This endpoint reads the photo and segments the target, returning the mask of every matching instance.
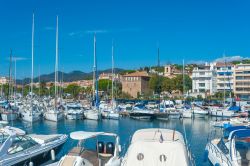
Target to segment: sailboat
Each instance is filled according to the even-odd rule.
[[[1,112],[1,117],[3,121],[12,121],[17,119],[18,115],[19,114],[15,111],[17,110],[13,110],[14,108],[13,109],[9,101],[10,91],[12,90],[9,90],[13,87],[11,86],[12,84],[12,71],[11,73],[12,69],[12,51],[11,49],[10,60],[9,75],[8,91],[7,100],[7,109],[6,107],[2,113]]]
[[[183,94],[184,100],[182,113],[182,117],[185,118],[192,118],[192,110],[191,109],[186,107],[185,102],[185,75],[184,74],[185,70],[184,59],[183,62]]]
[[[35,104],[34,103],[33,85],[34,71],[34,38],[34,14],[33,12],[32,27],[32,65],[31,82],[31,91],[29,97],[28,95],[28,100],[26,100],[26,102],[22,108],[21,106],[21,116],[24,121],[30,122],[34,122],[40,120],[41,114],[41,113],[38,106]]]
[[[93,75],[93,98],[95,98],[94,105],[92,108],[93,109],[86,110],[84,113],[86,119],[95,120],[99,120],[101,116],[100,112],[99,111],[98,91],[98,77],[97,72],[96,55],[96,33],[94,36],[94,58]]]
[[[56,52],[55,69],[55,94],[54,103],[54,107],[50,107],[46,109],[48,110],[44,113],[44,117],[47,121],[48,120],[56,122],[63,119],[64,115],[62,111],[58,109],[57,105],[58,93],[57,85],[58,81],[58,17],[57,15],[56,30]]]
[[[113,119],[118,120],[120,115],[119,114],[116,110],[116,105],[114,97],[114,46],[112,42],[112,88],[111,97],[112,95],[111,102],[111,106],[103,110],[104,114],[105,112],[107,113],[106,118],[111,119]]]

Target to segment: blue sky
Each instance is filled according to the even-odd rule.
[[[12,47],[14,56],[18,57],[17,66],[17,73],[18,77],[30,76],[31,62],[31,34],[32,12],[35,11],[35,75],[38,75],[40,67],[40,73],[48,73],[54,71],[55,49],[55,35],[56,15],[59,14],[59,69],[68,72],[74,70],[79,70],[87,72],[92,71],[93,61],[93,32],[97,31],[97,47],[98,69],[105,69],[111,67],[111,49],[112,39],[114,39],[115,45],[115,66],[121,68],[135,69],[140,66],[153,65],[157,64],[157,43],[159,43],[161,64],[170,63],[182,63],[183,58],[188,62],[211,61],[222,56],[224,50],[228,56],[233,56],[250,57],[250,12],[249,8],[250,4],[249,0],[177,0],[82,0],[1,0],[0,6],[0,75],[4,75],[8,73],[8,56]]]

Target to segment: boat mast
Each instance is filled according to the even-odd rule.
[[[114,107],[114,102],[113,104],[114,100],[113,102],[114,98],[114,43],[112,40],[112,102],[111,100],[112,104],[112,111]]]
[[[183,72],[182,75],[183,73],[183,96],[185,102],[185,74],[184,76],[185,73],[184,60],[183,58],[183,70],[182,68]]]
[[[225,83],[225,71],[223,72],[224,74],[223,74],[224,88],[223,92],[224,100],[223,98],[224,105],[225,107],[225,99],[226,95],[225,88],[226,84]],[[225,51],[223,54],[223,59],[225,59]],[[225,66],[223,70],[227,67],[226,64],[227,63],[224,64]]]
[[[58,91],[57,87],[58,75],[58,15],[56,18],[56,52],[55,67],[55,99],[54,103],[55,104],[54,106],[56,110],[57,104],[57,89]]]
[[[7,98],[7,102],[9,105],[9,99],[10,93],[11,89],[10,91],[11,86],[10,88],[12,79],[11,76],[12,78],[12,48],[10,51],[10,58],[9,73],[9,80],[8,85]]]
[[[157,90],[159,94],[158,93],[159,97],[159,113],[160,111],[160,105],[161,101],[160,92],[161,94],[160,89],[160,80],[159,76],[160,64],[160,50],[159,45],[158,43],[157,54],[157,69],[158,67],[157,73],[157,77],[158,81],[156,82],[158,82],[157,86]]]
[[[34,18],[34,14],[33,12],[32,27],[32,64],[31,79],[31,108],[32,106],[31,110],[31,114],[32,114],[33,108],[33,85],[34,71],[34,63],[33,65],[34,61],[34,20],[35,22]]]
[[[96,49],[96,32],[94,35],[94,67],[93,65],[94,73],[94,83],[93,81],[95,88],[95,92],[94,90],[95,94],[95,106],[97,109],[98,105],[98,79],[97,68],[97,64]]]

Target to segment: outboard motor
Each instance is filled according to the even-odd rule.
[[[113,156],[114,152],[114,143],[113,142],[109,142],[107,143],[106,144],[106,153],[108,154],[112,154]]]
[[[101,142],[99,142],[98,140],[97,149],[98,153],[104,153],[104,142],[99,141]]]

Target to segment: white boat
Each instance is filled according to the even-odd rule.
[[[154,118],[154,111],[152,110],[148,110],[143,107],[142,109],[138,104],[137,107],[136,105],[130,113],[129,111],[129,116],[134,119],[143,120],[150,120]]]
[[[119,143],[119,136],[113,133],[98,132],[94,132],[76,131],[78,132],[74,132],[70,133],[70,135],[71,139],[79,141],[76,147],[75,147],[66,155],[61,158],[60,161],[51,165],[64,166],[81,166],[85,165],[90,166],[120,166],[121,161],[119,156],[120,150],[121,152],[121,147]],[[90,139],[95,139],[96,144],[95,148],[89,148],[83,143],[87,140],[92,140]],[[106,140],[111,137],[113,141],[109,141],[105,143],[101,140],[99,136],[104,137],[106,137]]]
[[[175,130],[165,129],[152,128],[150,129],[145,129],[137,130],[133,135],[131,142],[123,159],[121,166],[157,166],[161,165],[178,166],[190,166],[191,164],[188,156],[189,156],[184,139],[181,133]]]
[[[120,117],[119,113],[114,111],[110,111],[108,114],[107,118],[110,119],[118,120]]]
[[[101,116],[101,115],[98,110],[95,109],[92,109],[84,111],[84,115],[86,119],[93,120],[99,120]]]
[[[220,108],[213,110],[212,109],[210,113],[212,117],[213,116],[218,117],[223,117],[228,118],[238,116],[238,114],[237,114],[233,111],[229,111],[227,108],[223,109],[218,109]]]
[[[168,115],[170,119],[178,119],[182,116],[181,115],[180,111],[176,110],[171,110],[167,113],[170,115]]]
[[[192,108],[193,110],[193,114],[195,118],[202,118],[206,117],[207,114],[208,116],[208,111],[199,107],[196,107],[196,106]]]
[[[64,113],[60,110],[53,108],[51,108],[45,112],[44,113],[44,118],[47,120],[57,122],[63,119],[64,117]]]
[[[81,105],[78,103],[70,103],[66,105],[66,108],[65,115],[67,119],[74,120],[83,119],[84,113],[84,112]]]
[[[1,113],[1,117],[3,121],[13,121],[17,119],[18,117],[18,113],[12,110],[6,110]]]
[[[224,166],[248,166],[250,163],[250,146],[249,142],[250,136],[250,129],[248,128],[236,129],[236,127],[234,131],[233,128],[229,134],[228,138],[217,138],[210,141],[206,146],[206,148],[205,153],[212,164],[212,165],[217,166],[217,165]]]
[[[55,160],[55,155],[59,152],[63,145],[66,141],[68,136],[63,134],[43,135],[32,134],[27,136],[24,131],[20,129],[13,127],[6,126],[0,130],[1,136],[2,134],[1,141],[2,143],[0,147],[1,151],[0,156],[0,165],[8,166],[17,165],[39,165],[49,160]]]
[[[39,121],[41,119],[41,115],[42,115],[39,109],[36,105],[31,106],[27,104],[28,105],[26,105],[20,110],[21,114],[21,119],[27,122],[33,122],[31,123]]]
[[[193,114],[192,110],[190,109],[186,109],[184,108],[182,112],[182,117],[185,118],[192,118]]]
[[[215,127],[225,128],[235,126],[249,126],[250,124],[249,120],[247,119],[249,118],[243,118],[236,117],[228,119],[225,120],[211,121],[210,124]]]

